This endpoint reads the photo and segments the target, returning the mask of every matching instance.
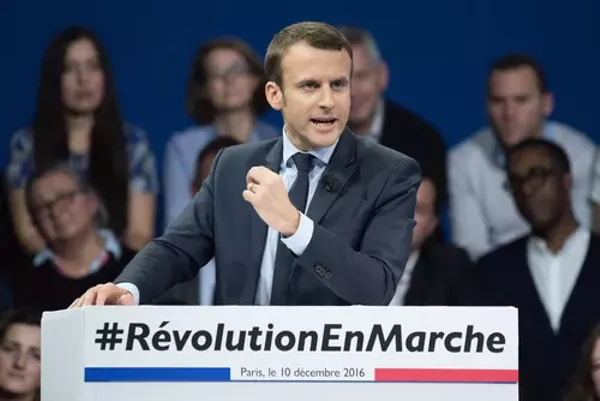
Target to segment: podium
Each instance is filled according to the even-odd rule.
[[[73,309],[44,313],[42,321],[42,401],[193,401],[202,400],[285,401],[328,400],[361,401],[391,396],[399,400],[439,401],[518,401],[518,317],[516,308],[387,307],[352,306],[348,307],[174,306],[107,306]]]

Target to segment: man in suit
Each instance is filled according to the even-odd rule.
[[[581,345],[596,322],[600,320],[598,284],[600,280],[600,237],[577,222],[572,204],[573,177],[567,153],[558,145],[545,139],[527,139],[509,150],[507,156],[508,188],[513,195],[516,206],[531,228],[531,233],[500,247],[481,258],[476,269],[479,278],[480,304],[488,306],[513,306],[519,309],[520,351],[519,378],[523,399],[531,401],[558,401],[563,399],[563,392],[577,365]]]
[[[439,240],[433,235],[438,225],[441,208],[441,203],[436,186],[433,172],[423,169],[422,181],[418,191],[415,214],[416,225],[413,231],[413,239],[410,256],[390,306],[423,306],[427,305],[444,306],[458,306],[471,305],[476,297],[474,278],[474,266],[465,250],[443,242]]]
[[[115,282],[90,289],[72,305],[132,304],[147,303],[178,282],[191,279],[214,255],[217,267],[215,294],[215,304],[270,305],[387,305],[391,300],[408,258],[412,238],[416,192],[420,183],[420,168],[412,158],[368,141],[360,140],[346,129],[350,105],[350,82],[352,70],[352,49],[345,37],[336,29],[324,23],[306,22],[288,26],[275,35],[267,51],[265,67],[269,80],[265,87],[266,97],[272,107],[283,112],[284,134],[281,139],[230,147],[218,153],[213,164],[211,174],[185,210],[169,226],[164,234],[144,248]]]

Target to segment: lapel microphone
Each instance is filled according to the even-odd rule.
[[[333,174],[329,173],[328,173],[323,176],[323,183],[324,187],[327,192],[333,192],[337,189],[338,183],[336,178]]]

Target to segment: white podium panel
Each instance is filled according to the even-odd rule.
[[[199,400],[232,401],[317,401],[335,399],[358,401],[393,395],[395,399],[426,401],[518,401],[518,316],[515,308],[381,307],[280,307],[224,306],[220,307],[172,306],[141,306],[137,307],[93,307],[44,313],[42,324],[42,401],[195,401]]]

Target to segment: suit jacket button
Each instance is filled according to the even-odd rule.
[[[327,271],[323,266],[317,265],[316,267],[315,265],[314,271],[321,277],[323,277],[327,272]]]

